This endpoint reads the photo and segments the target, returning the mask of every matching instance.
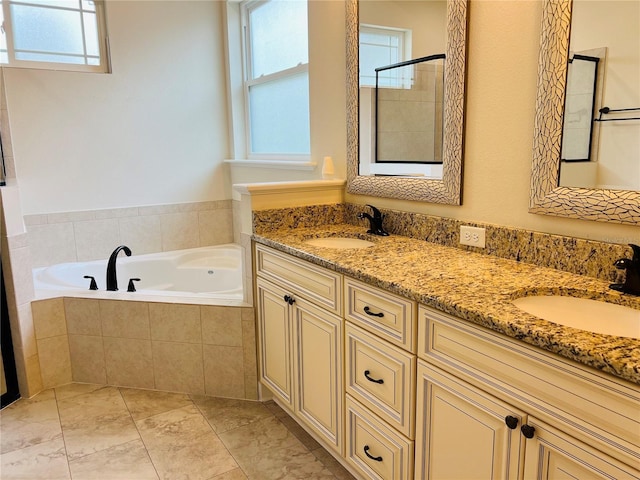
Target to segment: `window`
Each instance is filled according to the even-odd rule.
[[[360,86],[376,86],[376,68],[387,66],[411,59],[411,31],[389,27],[361,24],[359,30]],[[380,87],[399,87],[405,84],[407,80],[400,77],[401,69],[383,71],[379,76]]]
[[[242,6],[243,16],[245,74],[244,83],[245,115],[248,159],[304,159],[310,156],[309,88],[308,62],[307,0],[269,0],[245,2]]]
[[[2,23],[2,31],[0,37],[0,64],[22,67],[102,72],[108,71],[106,36],[104,19],[103,2],[98,0],[0,0],[0,19]]]

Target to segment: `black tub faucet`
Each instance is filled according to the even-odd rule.
[[[119,253],[122,249],[127,256],[131,256],[131,250],[127,246],[121,245],[116,248],[111,254],[109,258],[107,266],[106,279],[107,291],[118,291],[116,268],[116,261]]]
[[[371,208],[373,213],[373,216],[368,213],[364,212],[358,213],[357,217],[361,219],[366,218],[370,221],[370,229],[366,232],[373,234],[381,236],[387,236],[390,234],[384,230],[383,225],[384,215],[375,207],[371,205],[366,205]]]
[[[625,258],[619,259],[613,264],[617,269],[626,270],[626,274],[624,283],[611,284],[610,288],[621,292],[633,295],[640,295],[640,247],[637,245],[629,244],[633,251],[632,259]]]

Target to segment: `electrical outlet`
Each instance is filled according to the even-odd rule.
[[[485,229],[483,228],[467,226],[460,226],[460,243],[464,245],[474,246],[480,248],[485,248]]]

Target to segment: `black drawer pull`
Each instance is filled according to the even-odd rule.
[[[368,306],[365,306],[364,308],[364,312],[369,315],[372,316],[374,316],[382,318],[384,315],[384,313],[383,312],[377,313],[372,312]]]
[[[370,371],[369,370],[365,370],[364,373],[364,375],[367,379],[368,380],[374,383],[381,384],[385,383],[383,379],[375,379],[369,376],[370,375]]]
[[[295,298],[289,295],[284,295],[284,301],[288,303],[289,305],[293,305],[295,302]]]
[[[367,445],[365,445],[364,448],[364,452],[367,456],[369,458],[375,461],[382,462],[383,460],[383,458],[381,456],[375,457],[368,453],[370,449],[371,448]]]

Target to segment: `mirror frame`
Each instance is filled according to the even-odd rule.
[[[443,161],[443,180],[388,176],[359,176],[359,19],[358,0],[345,0],[346,12],[347,140],[347,193],[455,205],[461,205],[462,168],[466,70],[467,0],[447,0],[447,32],[445,74]]]
[[[572,0],[544,0],[542,14],[537,92],[529,212],[587,220],[632,224],[640,224],[640,192],[627,190],[592,189],[559,186],[559,171],[566,83],[567,63],[569,48]]]

